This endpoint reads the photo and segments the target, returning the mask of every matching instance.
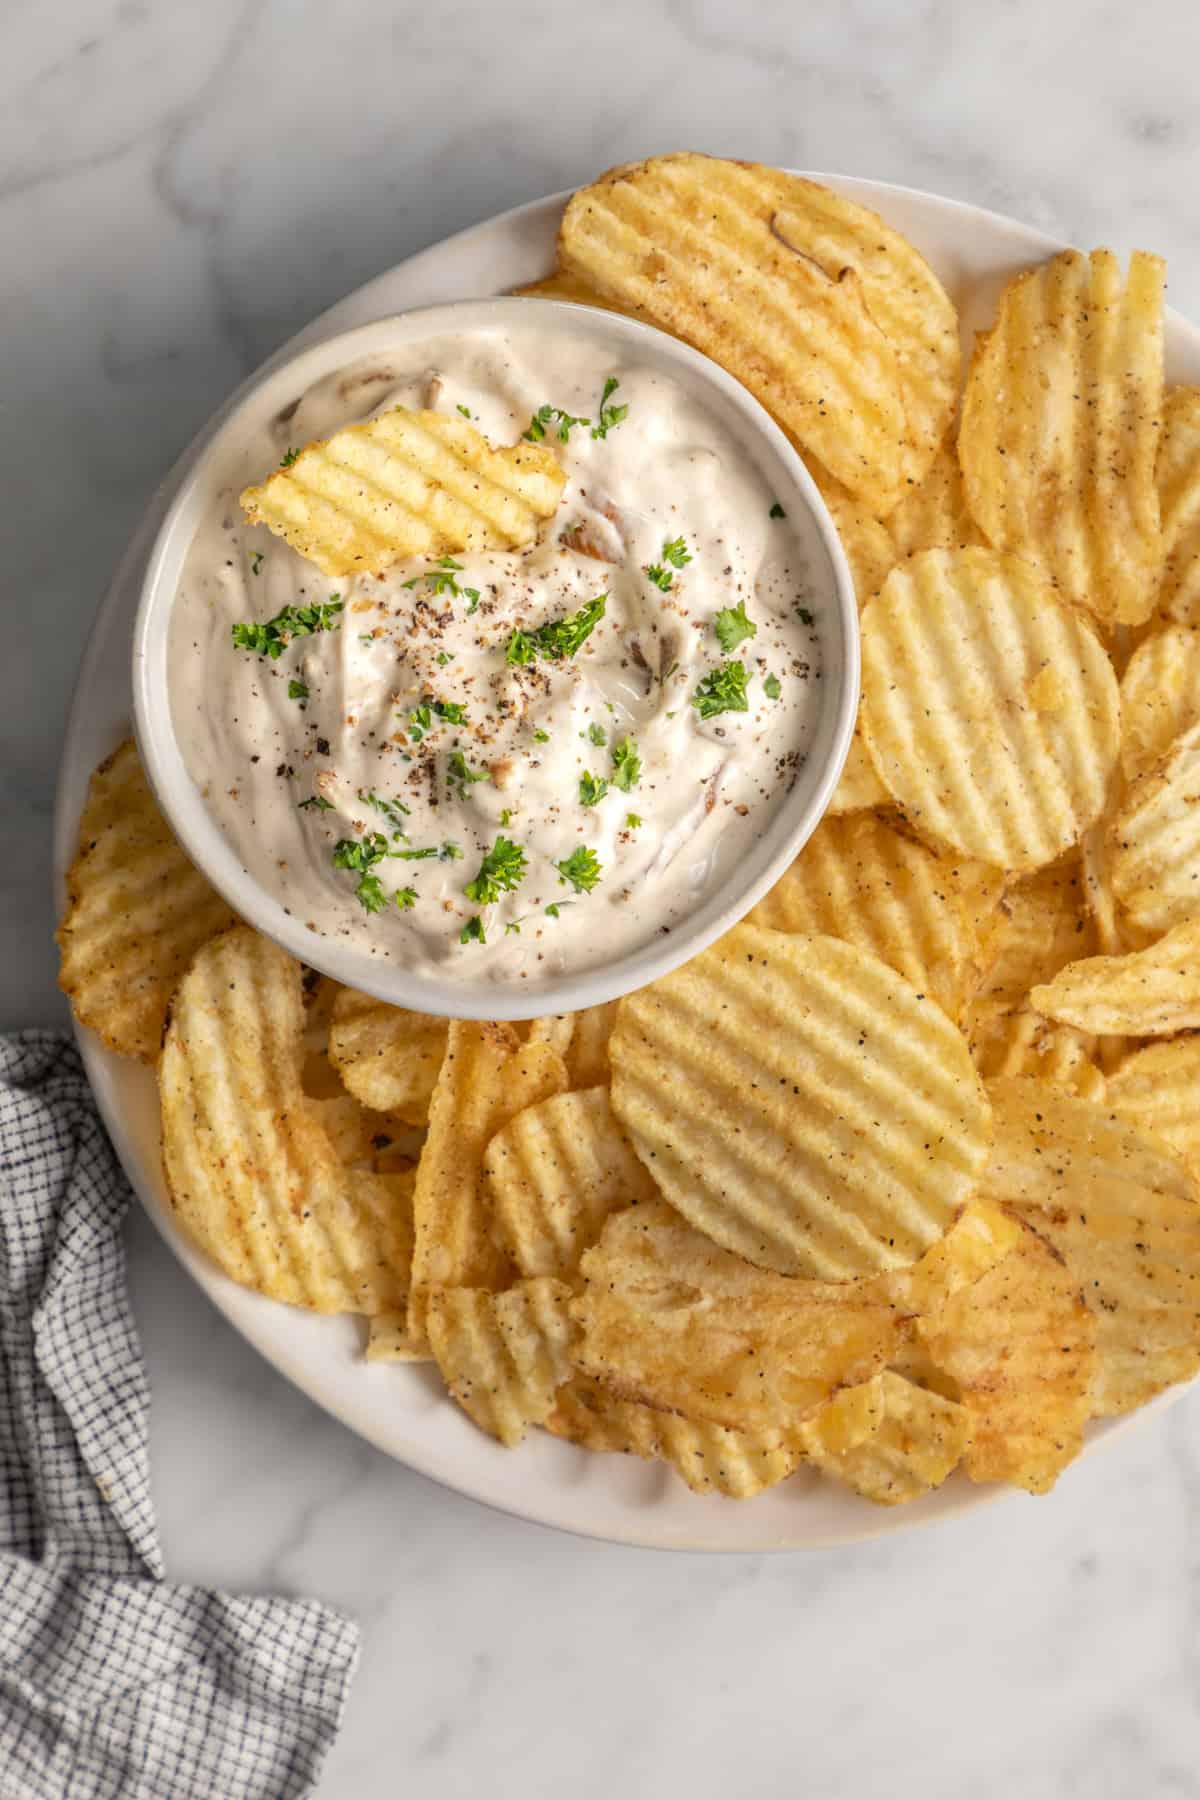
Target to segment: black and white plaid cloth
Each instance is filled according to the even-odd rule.
[[[35,1031],[0,1039],[0,1797],[4,1800],[285,1800],[308,1791],[336,1731],[358,1653],[357,1627],[316,1602],[233,1596],[165,1583],[151,1500],[148,1461],[148,1388],[126,1295],[120,1228],[130,1194],[98,1119],[76,1050],[56,1034]]]

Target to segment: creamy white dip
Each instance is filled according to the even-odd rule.
[[[316,935],[348,937],[381,959],[469,979],[536,979],[605,962],[673,929],[730,872],[767,827],[801,767],[819,696],[818,604],[800,538],[736,436],[684,383],[563,327],[433,337],[389,360],[371,357],[317,383],[246,445],[245,457],[195,533],[172,614],[169,674],[174,725],[189,771],[248,873]],[[515,443],[542,407],[559,408],[544,429],[568,476],[559,508],[530,549],[400,563],[380,575],[333,581],[239,511],[240,485],[263,479],[290,449],[393,406],[464,410],[494,444]],[[291,609],[311,608],[309,636],[277,629],[278,657],[235,645]],[[606,404],[627,410],[597,436],[605,385],[616,379]],[[712,710],[722,699],[742,695],[745,710]]]

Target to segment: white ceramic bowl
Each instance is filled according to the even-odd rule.
[[[133,687],[136,729],[144,765],[161,805],[188,853],[238,914],[299,958],[339,981],[406,1008],[447,1016],[511,1019],[582,1009],[634,990],[689,959],[729,928],[767,891],[805,842],[827,806],[849,747],[858,700],[859,656],[857,611],[851,577],[829,515],[801,459],[767,413],[742,385],[709,359],[651,327],[609,312],[544,300],[502,298],[421,309],[334,336],[272,370],[246,394],[189,471],[163,522],[147,567],[133,638]],[[541,313],[549,330],[568,328],[612,345],[615,351],[665,370],[693,391],[733,434],[781,502],[804,545],[818,591],[827,596],[817,615],[823,667],[809,753],[792,792],[783,799],[762,837],[721,886],[703,898],[687,921],[667,936],[577,974],[518,983],[448,979],[382,961],[351,941],[311,933],[246,872],[188,773],[171,721],[168,654],[169,623],[183,565],[197,527],[217,491],[230,484],[248,436],[315,381],[362,356],[391,352],[436,335],[514,324],[527,328]]]

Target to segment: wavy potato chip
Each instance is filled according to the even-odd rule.
[[[810,471],[833,521],[851,572],[860,613],[879,588],[898,558],[890,527],[879,519],[818,464],[814,464]]]
[[[839,1280],[911,1264],[943,1233],[976,1183],[990,1142],[988,1108],[965,1041],[940,1008],[870,953],[826,936],[792,936],[741,925],[687,965],[622,1001],[611,1042],[613,1108],[666,1198],[699,1229],[754,1263],[789,1274]]]
[[[450,1395],[477,1425],[509,1447],[519,1443],[529,1425],[542,1423],[550,1414],[557,1390],[571,1377],[570,1347],[576,1331],[569,1314],[570,1287],[553,1279],[522,1281],[500,1294],[464,1287],[439,1288],[430,1292],[426,1314],[427,1337]]]
[[[973,1003],[975,1014],[1009,1011],[1024,1004],[1034,986],[1049,980],[1067,963],[1093,953],[1097,947],[1094,925],[1090,916],[1079,858],[1073,854],[1007,887],[1000,903],[991,945],[992,957],[988,973],[976,992]]]
[[[1122,726],[1121,762],[1125,777],[1131,782],[1155,765],[1181,734],[1200,720],[1200,631],[1181,626],[1173,626],[1144,638],[1126,666],[1120,689]]]
[[[921,993],[929,993],[951,1017],[957,1017],[968,982],[974,979],[972,960],[978,947],[967,909],[959,893],[953,863],[913,840],[875,813],[825,819],[772,890],[747,914],[747,924],[789,933],[826,934],[867,949],[904,976]]]
[[[917,1317],[936,1313],[952,1296],[976,1282],[1007,1255],[1020,1239],[1020,1228],[1002,1207],[976,1196],[967,1203],[944,1236],[936,1241],[914,1265],[859,1282],[860,1290],[873,1293],[906,1316]]]
[[[972,1481],[1007,1481],[1038,1494],[1049,1491],[1063,1468],[1080,1452],[1096,1367],[1096,1321],[1081,1297],[1078,1282],[1055,1249],[1026,1225],[1016,1246],[976,1282],[959,1290],[935,1315],[916,1321],[919,1339],[970,1415],[971,1438],[962,1462]]]
[[[959,461],[953,443],[944,440],[922,480],[908,488],[899,504],[887,518],[887,530],[891,537],[893,563],[930,548],[951,550],[987,543],[967,507]]]
[[[1048,1017],[1087,1033],[1142,1037],[1165,1037],[1200,1028],[1200,918],[1193,918],[1145,948],[1126,955],[1093,957],[1066,966],[1047,984],[1033,989],[1030,998],[1034,1008]]]
[[[1157,467],[1164,560],[1159,609],[1165,617],[1187,625],[1200,626],[1200,388],[1174,388],[1166,397]]]
[[[391,1006],[356,990],[341,989],[334,999],[328,1039],[329,1056],[347,1090],[373,1111],[392,1113],[414,1125],[424,1124],[446,1047],[447,1021]]]
[[[425,1362],[432,1360],[431,1352],[410,1337],[407,1327],[407,1311],[383,1312],[367,1320],[367,1339],[363,1353],[365,1361],[374,1363]]]
[[[582,1257],[583,1291],[571,1307],[582,1333],[576,1356],[579,1367],[621,1397],[742,1431],[793,1430],[842,1388],[867,1381],[887,1364],[903,1330],[903,1314],[866,1284],[801,1281],[756,1268],[692,1230],[666,1202],[652,1201],[611,1215],[597,1244]]]
[[[520,548],[534,541],[539,523],[555,513],[566,476],[551,448],[523,441],[511,446],[494,446],[461,415],[396,408],[305,446],[286,468],[277,469],[262,484],[244,489],[239,500],[249,522],[264,525],[331,578],[376,573],[405,558],[498,548]]]
[[[513,1266],[496,1240],[490,1200],[483,1179],[483,1154],[492,1137],[523,1109],[564,1090],[567,1078],[561,1058],[546,1044],[521,1044],[514,1029],[505,1025],[454,1020],[449,1023],[446,1050],[430,1104],[428,1133],[418,1163],[413,1206],[415,1237],[407,1325],[414,1343],[425,1344],[425,1314],[430,1290],[438,1286],[496,1290],[510,1284]]]
[[[1125,1412],[1141,1405],[1166,1386],[1200,1370],[1200,1185],[1181,1157],[1111,1110],[1064,1098],[1048,1110],[1040,1083],[1018,1078],[990,1086],[996,1115],[996,1142],[985,1180],[988,1192],[1015,1210],[1057,1249],[1095,1316],[1097,1365],[1090,1408],[1101,1415]]]
[[[1179,737],[1161,760],[1132,783],[1110,828],[1114,843],[1111,858],[1111,879],[1114,894],[1128,916],[1146,931],[1164,932],[1200,913],[1200,727],[1198,723]]]
[[[183,1226],[231,1278],[270,1297],[321,1312],[397,1310],[406,1303],[413,1244],[411,1184],[406,1178],[345,1168],[301,1085],[304,1020],[300,965],[249,927],[237,927],[213,939],[198,952],[175,997],[158,1071],[165,1171],[173,1210]]]
[[[1037,569],[1022,559],[979,548],[921,553],[893,570],[862,621],[863,693],[859,724],[877,772],[902,811],[922,833],[955,850],[1012,872],[1031,871],[1067,851],[1100,813],[1119,744],[1119,691],[1109,659],[1092,630],[1060,603]]]
[[[1117,259],[1105,249],[1086,256],[1072,249],[1014,277],[1002,296],[995,324],[978,338],[965,389],[958,447],[969,509],[992,545],[1031,557],[1042,564],[1064,594],[1108,623],[1141,623],[1153,610],[1163,555],[1156,471],[1163,403],[1162,294],[1166,267],[1159,258],[1135,251],[1124,282]]]
[[[484,1154],[483,1171],[498,1236],[523,1276],[568,1275],[578,1267],[581,1254],[597,1240],[606,1219],[615,1209],[657,1196],[655,1185],[614,1116],[606,1086],[563,1093],[521,1111],[493,1137]]]
[[[890,1369],[877,1378],[881,1388],[882,1416],[877,1429],[858,1445],[838,1451],[810,1450],[810,1460],[825,1473],[878,1505],[905,1504],[941,1485],[959,1464],[972,1443],[972,1415],[966,1406],[913,1384]]]
[[[975,1063],[984,1081],[1007,1076],[1031,1076],[1097,1103],[1104,1101],[1106,1077],[1093,1058],[1095,1040],[1067,1026],[1053,1024],[1028,1008],[996,1013],[986,1010],[968,1021],[968,1035]]]
[[[835,816],[891,805],[891,797],[878,775],[864,744],[860,730],[856,728],[842,772],[827,810],[829,815]]]
[[[1110,1109],[1147,1135],[1163,1140],[1196,1170],[1200,1170],[1200,1035],[1188,1034],[1144,1047],[1123,1058],[1107,1079],[1107,1098]]]
[[[185,855],[158,808],[144,776],[133,739],[127,740],[94,771],[80,822],[79,846],[66,876],[68,906],[55,936],[60,950],[59,987],[69,996],[75,1017],[115,1052],[151,1063],[159,1054],[168,1002],[194,953],[209,939],[236,922],[235,915]]]
[[[405,1174],[412,1185],[413,1169],[407,1165],[406,1148],[412,1137],[411,1128],[404,1122],[366,1108],[353,1095],[342,1093],[327,1098],[311,1099],[309,1109],[327,1134],[339,1160],[344,1166],[373,1169],[379,1173]]]
[[[559,242],[559,264],[625,308],[694,344],[739,378],[833,476],[883,517],[901,496],[904,481],[922,478],[953,416],[960,353],[954,307],[927,265],[909,243],[871,212],[814,183],[760,166],[680,153],[616,168],[573,196],[564,213]]]
[[[617,1013],[618,1002],[612,1001],[587,1008],[574,1015],[574,1031],[566,1055],[568,1077],[571,1088],[584,1088],[608,1084],[611,1074],[608,1051],[609,1042]]]

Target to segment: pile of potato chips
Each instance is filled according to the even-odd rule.
[[[616,1004],[518,1027],[413,1016],[314,976],[228,913],[172,841],[127,744],[94,777],[61,933],[64,988],[111,1048],[158,1063],[166,1179],[179,1219],[233,1279],[290,1304],[363,1315],[368,1358],[436,1360],[449,1392],[481,1429],[512,1446],[534,1425],[590,1449],[664,1460],[695,1490],[749,1498],[806,1466],[887,1505],[925,1494],[954,1471],[1043,1493],[1080,1448],[1088,1419],[1125,1412],[1200,1369],[1200,649],[1200,391],[1162,392],[1162,263],[1066,252],[1012,280],[960,386],[953,303],[914,249],[871,213],[812,183],[766,169],[681,154],[613,171],[568,203],[557,272],[530,291],[626,310],[696,343],[754,390],[804,453],[843,537],[862,605],[863,695],[856,743],[830,813],[779,885],[727,936],[687,966]]]

